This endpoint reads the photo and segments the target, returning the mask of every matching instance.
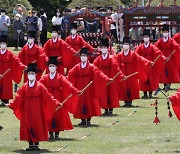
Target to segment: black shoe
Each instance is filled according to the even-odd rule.
[[[108,111],[106,111],[102,114],[104,115],[108,115]]]
[[[77,125],[83,126],[86,125],[86,121],[80,121],[82,122]]]
[[[55,139],[59,139],[59,132],[56,132],[55,135]]]
[[[125,107],[125,108],[129,106],[126,104],[125,104],[121,107]]]
[[[148,97],[148,95],[146,94],[144,95],[140,98],[147,99]]]
[[[28,146],[30,147],[26,148],[26,151],[30,151],[34,150],[34,147],[32,146]]]
[[[149,93],[149,98],[154,98],[151,93],[150,95]]]
[[[33,150],[40,151],[40,150],[39,146],[35,145]]]
[[[109,115],[113,115],[113,111],[109,111]]]
[[[49,140],[55,139],[54,138],[53,133],[51,132],[49,132]]]
[[[87,126],[91,126],[91,122],[89,121],[87,121]]]

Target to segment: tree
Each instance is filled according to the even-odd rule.
[[[13,0],[0,0],[0,8],[2,8],[6,9],[6,10],[10,16],[12,16],[14,7],[17,5],[15,4],[23,4],[27,9],[31,9],[32,7],[30,3],[29,4],[28,0],[15,0],[17,1]]]
[[[37,12],[40,8],[43,8],[45,11],[48,17],[51,18],[54,14],[56,10],[56,9],[60,9],[61,13],[67,6],[72,0],[37,0],[39,1],[35,0],[29,0],[29,1]]]
[[[117,7],[118,6],[124,6],[124,4],[120,1],[122,0],[73,0],[68,7],[73,8],[77,7],[75,6],[88,7],[93,7],[95,8],[99,6],[107,8],[108,6],[112,6],[115,10]]]

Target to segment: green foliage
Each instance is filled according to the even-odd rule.
[[[0,8],[2,8],[6,9],[7,12],[11,15],[13,12],[13,10],[17,3],[18,4],[23,4],[27,9],[31,9],[32,7],[30,3],[29,4],[28,0],[0,0]]]
[[[95,7],[100,6],[108,8],[106,7],[110,6],[114,6],[112,7],[115,8],[120,5],[123,6],[125,5],[120,1],[122,0],[109,0],[111,1],[107,0],[73,0],[72,3],[70,3],[69,7],[71,8],[75,8],[76,6],[87,7]]]
[[[173,5],[173,0],[164,0],[164,4],[165,6],[169,6]],[[152,2],[152,6],[157,6],[160,2],[160,0],[153,0]],[[177,5],[180,6],[180,1],[178,0],[177,1]]]
[[[38,2],[37,4],[37,0],[29,0],[29,1],[32,5],[34,8],[34,9],[38,11],[41,8],[43,8],[45,11],[48,17],[51,18],[54,14],[56,10],[56,9],[60,9],[61,13],[71,1],[72,0],[38,0]]]

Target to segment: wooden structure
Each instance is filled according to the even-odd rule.
[[[129,29],[132,27],[144,27],[142,28],[149,27],[162,27],[162,24],[151,24],[149,23],[158,22],[167,21],[171,21],[173,24],[170,25],[171,28],[174,27],[180,28],[180,25],[177,23],[180,22],[180,6],[176,6],[176,0],[173,0],[173,4],[175,5],[168,7],[164,7],[164,0],[161,0],[160,2],[160,6],[155,7],[151,7],[151,0],[149,0],[146,6],[144,7],[138,7],[138,0],[135,0],[135,7],[130,9],[124,9],[120,8],[123,12],[124,13],[125,25],[125,36],[129,36]],[[136,23],[139,22],[144,23],[139,25],[137,24],[133,24]],[[138,40],[133,40],[136,41],[140,41]]]
[[[101,22],[102,26],[102,28],[103,30],[105,26],[105,22],[106,14],[94,11],[85,10],[83,11],[77,12],[69,15],[67,18],[69,22],[68,25],[71,26],[70,22],[71,23],[75,22],[73,21],[79,22],[77,21],[91,22],[95,22],[100,24]],[[85,41],[86,41],[94,47],[96,48],[98,46],[100,39],[104,36],[103,32],[88,32],[86,29],[85,31],[81,31],[77,33],[85,39]]]

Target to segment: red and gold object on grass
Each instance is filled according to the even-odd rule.
[[[160,121],[158,117],[158,103],[157,98],[154,104],[155,108],[155,118],[153,122],[154,123],[157,125],[159,122],[160,124]]]

